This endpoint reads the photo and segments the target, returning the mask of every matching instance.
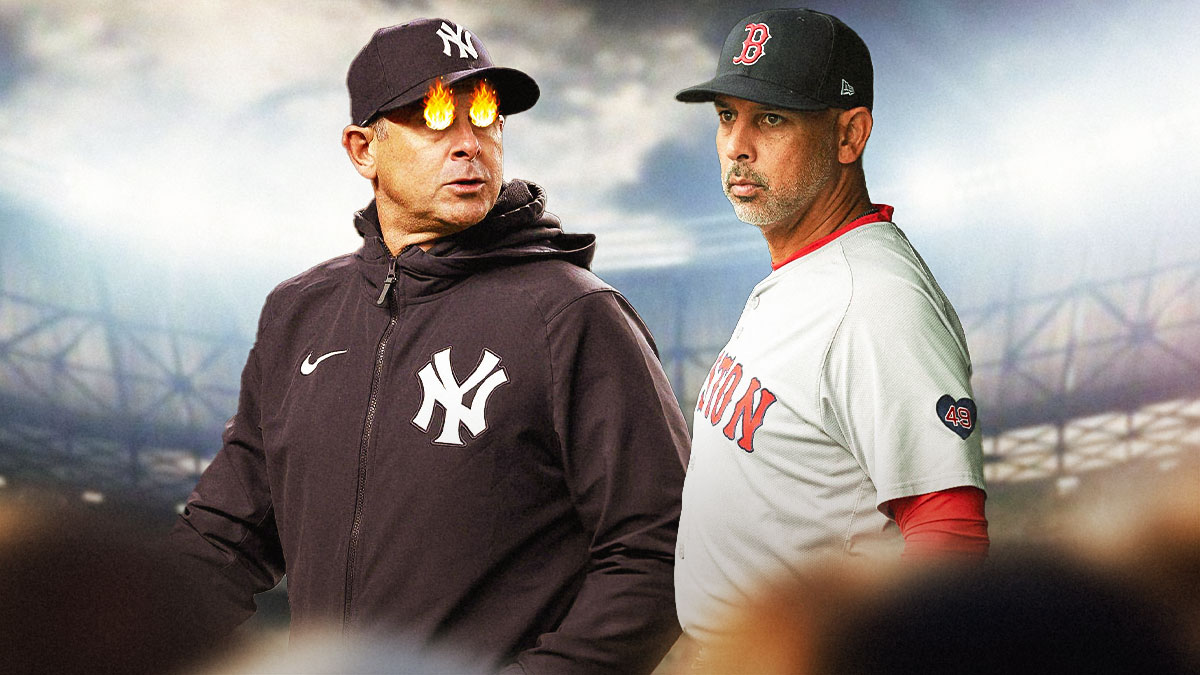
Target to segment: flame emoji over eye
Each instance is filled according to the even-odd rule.
[[[485,80],[480,80],[473,92],[469,114],[471,122],[478,127],[488,127],[496,118],[498,110],[498,99],[496,90]]]
[[[444,130],[453,122],[455,109],[454,99],[450,90],[443,85],[441,79],[437,78],[431,86],[424,100],[424,118],[428,127],[435,130]]]

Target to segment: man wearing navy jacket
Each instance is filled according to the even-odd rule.
[[[647,330],[625,299],[590,272],[594,236],[563,233],[539,185],[502,178],[503,118],[534,106],[540,92],[529,75],[494,65],[477,36],[449,20],[423,19],[377,31],[351,64],[348,77],[352,119],[341,140],[356,170],[373,184],[375,199],[354,220],[364,244],[357,252],[329,260],[279,285],[267,298],[243,376],[239,408],[225,430],[223,447],[189,498],[172,538],[189,576],[209,590],[209,622],[232,626],[254,613],[253,594],[267,590],[287,574],[293,639],[311,629],[391,635],[451,653],[469,667],[518,673],[648,672],[678,635],[671,582],[688,432]]]

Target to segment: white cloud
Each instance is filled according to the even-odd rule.
[[[616,27],[598,28],[590,9],[544,6],[533,1],[507,3],[501,8],[466,2],[427,4],[232,2],[161,3],[126,1],[92,4],[63,0],[29,3],[8,1],[0,5],[0,14],[18,26],[24,54],[33,67],[0,104],[0,122],[15,132],[0,137],[0,168],[10,196],[57,216],[74,228],[137,242],[149,253],[188,254],[205,261],[216,257],[234,264],[274,265],[291,272],[357,245],[349,214],[370,200],[369,186],[352,171],[337,141],[348,110],[343,78],[349,62],[374,29],[420,16],[450,17],[481,35],[497,62],[529,71],[543,87],[542,105],[512,120],[506,141],[507,175],[531,178],[549,188],[553,208],[573,230],[614,229],[622,219],[606,206],[608,190],[634,178],[645,154],[665,138],[694,131],[680,126],[674,90],[708,76],[712,51],[686,32],[636,34]],[[517,20],[536,13],[540,21]]]
[[[603,232],[622,227],[624,218],[604,219],[601,212],[611,209],[609,189],[637,178],[641,164],[651,150],[670,138],[682,138],[690,142],[706,132],[674,97],[675,91],[710,77],[714,69],[713,48],[702,43],[698,37],[681,31],[668,33],[649,31],[639,34],[615,27],[595,30],[584,37],[565,33],[544,48],[547,58],[577,61],[569,67],[549,72],[543,85],[556,100],[542,110],[532,109],[529,122],[516,128],[509,140],[511,173],[545,182],[556,209],[570,217],[573,228]],[[643,227],[667,225],[643,223]]]

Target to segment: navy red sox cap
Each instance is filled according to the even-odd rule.
[[[752,14],[735,25],[724,42],[715,77],[707,82],[681,90],[675,98],[683,102],[708,102],[720,94],[784,108],[800,110],[864,107],[871,109],[873,104],[873,71],[868,48],[857,34],[836,17],[807,9],[775,9]]]
[[[540,96],[539,87],[531,77],[519,70],[495,66],[481,41],[462,26],[441,18],[422,19],[377,30],[351,63],[347,77],[350,98],[352,123],[364,126],[381,113],[391,111],[422,99],[435,79],[439,77],[446,86],[471,77],[485,77],[498,93],[499,112],[506,115],[524,111],[532,107]]]

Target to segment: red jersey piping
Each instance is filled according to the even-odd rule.
[[[777,264],[772,264],[772,269],[777,270],[787,264],[796,260],[805,255],[818,249],[844,234],[860,226],[877,222],[890,222],[894,211],[892,206],[884,204],[872,204],[877,210],[852,221],[829,234],[804,246],[786,259]]]

